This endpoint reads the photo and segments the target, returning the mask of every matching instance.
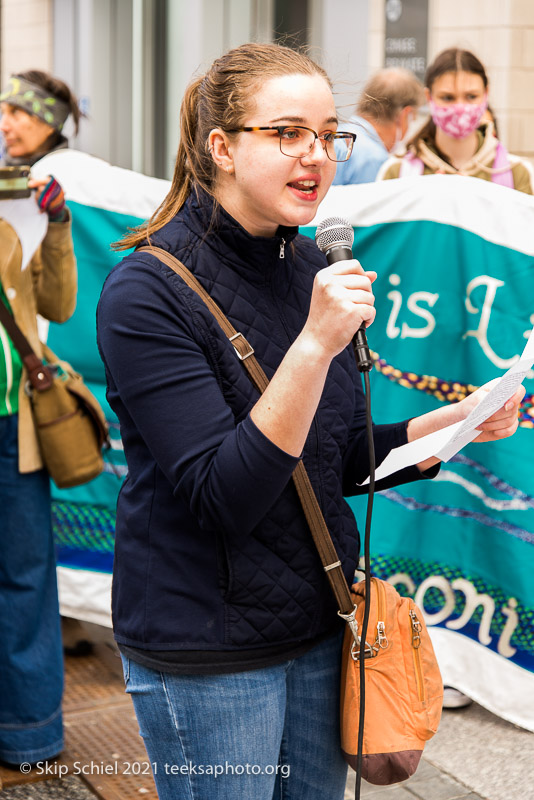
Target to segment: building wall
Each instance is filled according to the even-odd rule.
[[[500,137],[510,151],[534,160],[534,0],[429,0],[429,62],[446,47],[456,46],[472,50],[486,67],[490,83],[490,102],[498,121]],[[369,73],[377,69],[383,64],[385,20],[385,0],[370,0]]]
[[[430,42],[433,53],[437,53],[451,43],[473,50],[484,64],[488,72],[490,83],[490,101],[498,121],[500,136],[511,151],[523,156],[534,158],[534,2],[529,0],[432,0]]]
[[[169,11],[167,23],[167,91],[166,152],[167,176],[171,177],[177,149],[179,134],[179,111],[184,91],[193,78],[205,72],[213,61],[225,51],[247,41],[267,42],[271,40],[272,34],[273,0],[195,0],[194,4],[186,0],[171,0],[168,6]]]
[[[472,49],[486,66],[490,80],[490,100],[496,114],[502,139],[511,152],[534,159],[534,0],[429,0],[429,60],[446,47],[457,46]],[[168,105],[166,160],[171,164],[176,144],[179,97],[194,71],[206,66],[218,52],[248,38],[267,39],[273,0],[199,0],[194,3],[172,0],[168,29],[170,55],[167,70],[168,93],[177,99]],[[384,58],[385,0],[310,0],[310,39],[315,55],[324,62],[336,85],[338,107],[342,116],[348,116],[367,75],[382,66]],[[81,64],[108,56],[87,51],[89,31],[80,25],[76,42],[54,41],[54,28],[58,36],[62,20],[54,20],[54,0],[1,0],[0,68],[2,85],[10,73],[29,68],[49,70],[66,79],[83,98],[87,79]],[[84,147],[83,134],[77,145],[105,157],[121,154],[121,162],[136,153],[135,141],[127,147],[117,142],[110,152],[100,152],[95,137]],[[67,68],[60,56],[72,50],[79,66],[73,71]],[[80,9],[99,8],[103,0],[83,0]],[[99,46],[101,50],[103,30],[99,30]]]
[[[52,69],[53,61],[52,20],[52,0],[1,0],[1,24],[0,61],[1,79],[4,84],[11,73],[32,68],[42,69],[46,71]]]
[[[316,0],[312,4],[311,31],[311,55],[323,65],[333,83],[335,101],[340,120],[348,119],[353,112],[357,98],[365,82],[367,72],[368,52],[369,0]]]

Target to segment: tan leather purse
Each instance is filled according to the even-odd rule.
[[[35,353],[10,314],[4,303],[0,301],[0,320],[20,354],[28,375],[26,390],[30,399],[35,428],[44,465],[58,488],[70,488],[87,482],[98,476],[103,470],[103,448],[110,445],[107,422],[98,401],[86,386],[81,375],[67,362],[59,360],[47,346],[43,344],[44,363]]]

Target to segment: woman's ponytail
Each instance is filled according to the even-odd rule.
[[[198,137],[198,122],[199,88],[204,78],[198,78],[187,87],[182,102],[180,112],[180,138],[171,186],[167,196],[148,221],[137,227],[132,229],[120,240],[112,244],[113,250],[123,250],[136,247],[171,220],[183,206],[191,192],[192,184],[198,180],[196,144]]]

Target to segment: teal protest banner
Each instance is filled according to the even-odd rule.
[[[368,334],[377,359],[372,375],[374,419],[378,422],[405,419],[462,398],[468,390],[502,374],[517,358],[534,323],[534,198],[485,181],[454,176],[432,176],[331,189],[312,225],[302,231],[313,237],[316,224],[330,216],[346,217],[355,229],[354,253],[366,268],[376,270],[377,319]],[[533,374],[528,375],[518,434],[501,443],[468,446],[442,467],[439,478],[384,492],[376,498],[372,532],[372,567],[375,573],[397,585],[400,591],[416,597],[430,627],[444,678],[497,714],[534,731],[534,708],[525,699],[534,696],[534,565]],[[63,151],[46,157],[37,165],[42,174],[53,173],[64,186],[71,211],[80,282],[78,308],[69,323],[49,327],[50,346],[78,367],[105,406],[104,375],[95,344],[95,310],[102,283],[119,256],[110,251],[109,243],[121,237],[127,227],[151,216],[168,191],[169,183],[117,168],[77,151]],[[86,486],[54,492],[54,521],[59,560],[58,573],[62,611],[66,614],[109,626],[109,596],[112,564],[115,503],[125,465],[116,421],[108,408],[114,443],[104,474]],[[362,529],[366,501],[350,499]]]
[[[71,319],[60,325],[52,324],[43,332],[51,348],[78,369],[104,409],[110,426],[113,449],[105,456],[104,473],[89,483],[72,489],[60,490],[52,483],[52,511],[58,563],[58,584],[62,614],[101,625],[110,626],[110,596],[113,559],[116,500],[126,468],[117,420],[105,399],[105,375],[96,344],[96,306],[105,277],[122,256],[112,251],[110,244],[123,236],[128,228],[139,224],[152,215],[168,191],[169,182],[152,178],[112,166],[106,162],[75,150],[62,150],[44,157],[31,170],[36,177],[53,174],[64,188],[72,219],[72,231],[78,270],[78,293],[76,310]]]
[[[429,176],[362,186],[334,187],[326,198],[314,223],[331,216],[343,216],[355,227],[354,253],[364,267],[379,272],[375,287],[377,317],[367,336],[377,360],[371,375],[373,415],[376,423],[408,418],[462,398],[472,388],[499,376],[518,359],[534,324],[534,198],[485,181],[454,176]],[[522,405],[519,430],[512,439],[497,443],[468,446],[441,467],[439,478],[383,492],[376,498],[372,531],[372,568],[376,574],[395,583],[401,592],[415,597],[429,623],[444,679],[502,717],[534,731],[534,702],[524,702],[534,696],[534,411],[533,404],[534,372],[526,378],[527,393]],[[350,501],[362,529],[365,513],[364,500]],[[314,235],[314,225],[305,232]]]

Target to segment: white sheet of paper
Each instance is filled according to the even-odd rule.
[[[33,196],[26,198],[0,200],[0,218],[5,219],[14,229],[21,243],[22,251],[22,257],[21,270],[25,269],[45,236],[48,228],[48,218],[46,214],[41,212]]]
[[[466,439],[467,434],[473,432],[489,417],[501,408],[523,382],[534,361],[534,327],[519,359],[501,378],[495,379],[485,385],[491,389],[475,408],[471,412],[449,442],[434,454],[443,461],[447,461],[472,439]]]
[[[458,430],[463,423],[458,422],[454,424],[401,446],[393,449],[375,471],[375,480],[379,480],[393,473],[424,460],[436,454],[438,450],[446,445]],[[363,485],[369,484],[369,477],[361,484]]]
[[[502,407],[515,392],[527,375],[534,362],[534,329],[533,327],[520,358],[501,378],[494,379],[485,385],[490,391],[470,413],[465,420],[454,424],[392,450],[376,470],[374,479],[379,480],[395,472],[434,456],[446,462],[479,434],[477,428],[489,417]],[[368,477],[362,485],[370,483]]]

